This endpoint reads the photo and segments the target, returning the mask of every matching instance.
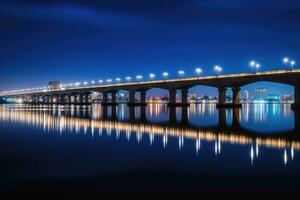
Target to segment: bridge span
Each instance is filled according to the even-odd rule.
[[[188,106],[188,90],[193,87],[198,85],[207,86],[218,88],[218,107],[240,107],[240,87],[256,82],[265,81],[286,84],[294,87],[295,103],[293,104],[293,108],[300,108],[300,69],[295,70],[281,70],[264,72],[231,74],[212,76],[187,78],[160,80],[156,80],[135,82],[131,82],[111,84],[105,84],[80,87],[73,87],[50,90],[51,89],[26,92],[2,93],[0,95],[1,98],[15,98],[22,99],[23,103],[40,104],[88,104],[92,103],[91,98],[91,92],[97,92],[102,93],[102,105],[117,105],[116,97],[116,93],[121,90],[129,91],[129,97],[128,106],[141,106],[146,105],[146,91],[153,88],[161,88],[169,91],[169,106]],[[233,93],[233,99],[232,103],[226,103],[226,90],[231,88]],[[181,102],[176,102],[176,92],[181,90]],[[138,91],[141,97],[139,102],[135,102],[135,95]],[[108,94],[111,94],[111,100],[108,102]]]

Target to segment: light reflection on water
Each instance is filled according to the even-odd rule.
[[[194,152],[199,153],[203,142],[214,143],[214,153],[216,157],[222,154],[222,145],[242,145],[249,149],[249,156],[251,165],[254,165],[254,160],[258,158],[261,147],[268,148],[273,148],[282,150],[283,162],[286,165],[289,159],[293,161],[295,152],[300,149],[300,140],[296,133],[299,131],[296,121],[296,117],[300,114],[294,114],[289,105],[273,104],[252,104],[244,105],[242,109],[216,109],[215,104],[193,104],[188,108],[177,108],[170,109],[164,104],[151,104],[146,107],[142,107],[130,108],[122,104],[117,107],[103,107],[99,105],[85,106],[35,106],[13,105],[4,105],[0,107],[0,121],[3,123],[12,123],[21,124],[35,128],[40,128],[45,132],[57,132],[62,136],[67,133],[70,134],[85,134],[87,137],[98,138],[105,134],[118,140],[124,136],[128,142],[134,138],[137,143],[145,142],[152,146],[154,142],[160,143],[163,148],[167,148],[170,138],[177,139],[177,147],[180,152],[185,146],[185,140],[192,141]]]

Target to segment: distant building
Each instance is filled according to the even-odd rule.
[[[267,89],[263,88],[258,88],[254,90],[255,96],[255,100],[262,101],[264,101],[266,99]]]
[[[60,89],[60,82],[58,81],[49,81],[48,84],[48,88],[49,90],[53,90]]]
[[[294,94],[286,94],[281,97],[281,102],[287,103],[291,103],[294,102]]]
[[[266,98],[265,99],[267,102],[272,103],[276,103],[280,102],[280,95],[276,94],[268,94]]]
[[[247,91],[243,91],[242,95],[242,99],[244,102],[248,102],[250,99],[249,92]]]

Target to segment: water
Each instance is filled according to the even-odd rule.
[[[296,196],[300,178],[300,118],[299,111],[293,111],[288,104],[255,104],[243,105],[243,109],[216,109],[215,104],[204,104],[192,105],[188,108],[169,109],[165,104],[151,104],[144,108],[129,108],[123,104],[116,107],[103,107],[99,105],[85,106],[44,106],[0,105],[0,157],[1,161],[0,172],[0,185],[3,191],[19,196],[30,195],[59,195],[53,191],[59,191],[72,196],[81,195],[85,197],[97,195],[114,196],[129,195],[133,197],[145,197],[166,195],[175,197],[204,196],[224,198],[226,195],[243,197],[258,196]]]

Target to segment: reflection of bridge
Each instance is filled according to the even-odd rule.
[[[240,106],[240,87],[256,82],[265,81],[287,84],[295,87],[295,102],[294,107],[300,107],[300,70],[282,70],[280,71],[261,72],[253,74],[236,74],[191,78],[187,78],[168,80],[147,81],[143,82],[123,83],[83,87],[77,87],[54,90],[50,90],[29,92],[2,94],[1,97],[21,98],[25,103],[46,104],[50,103],[65,104],[86,104],[91,103],[91,92],[99,92],[103,94],[102,105],[116,105],[116,93],[121,90],[129,91],[129,100],[128,105],[146,105],[146,91],[153,88],[161,88],[169,91],[169,106],[188,106],[188,89],[195,86],[200,85],[209,86],[218,88],[219,94],[219,98],[218,106],[223,107]],[[230,104],[226,104],[225,100],[226,88],[232,88],[233,94],[233,102]],[[181,90],[182,101],[180,103],[176,102],[176,91]],[[135,102],[135,96],[136,92],[140,92],[140,102]],[[108,101],[108,94],[111,94],[111,102]]]
[[[149,135],[150,141],[153,140],[155,135],[160,135],[164,137],[164,143],[168,136],[178,137],[181,141],[183,138],[196,140],[196,145],[200,140],[230,143],[235,144],[251,144],[261,146],[280,148],[285,148],[300,149],[300,140],[299,129],[284,131],[266,135],[242,128],[239,124],[239,109],[234,109],[233,122],[231,126],[226,125],[226,118],[225,109],[219,109],[219,122],[217,126],[204,127],[200,127],[190,124],[183,116],[179,123],[176,120],[176,115],[170,114],[170,119],[166,122],[156,123],[152,123],[142,116],[144,111],[141,111],[141,117],[134,117],[135,110],[130,109],[131,117],[126,121],[118,121],[115,117],[114,108],[109,118],[105,113],[107,108],[106,106],[101,110],[93,109],[92,113],[83,111],[81,107],[64,110],[59,108],[47,107],[43,109],[34,106],[30,107],[11,109],[4,108],[0,110],[0,119],[24,123],[38,127],[42,127],[46,130],[57,130],[61,132],[67,130],[73,132],[78,132],[90,130],[93,135],[97,128],[99,132],[104,131],[108,133],[113,131],[117,134],[126,133],[128,137],[134,131],[139,138],[143,134]]]

